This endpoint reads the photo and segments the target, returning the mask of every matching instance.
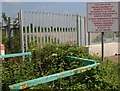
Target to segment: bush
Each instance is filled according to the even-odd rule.
[[[72,61],[72,63],[69,59],[67,62],[66,57],[67,56],[73,56],[91,59],[95,60],[99,62],[100,58],[96,56],[93,56],[89,55],[88,50],[88,48],[82,46],[80,47],[74,44],[70,45],[72,44],[60,45],[52,44],[50,45],[46,45],[41,48],[39,48],[33,45],[30,49],[29,51],[33,52],[32,53],[32,59],[33,59],[31,63],[29,61],[21,62],[17,62],[20,60],[14,59],[9,59],[4,65],[3,63],[2,70],[3,71],[2,78],[3,84],[8,85],[10,85],[16,83],[25,81],[36,78],[49,75],[52,74],[68,70],[75,68],[77,68],[85,65],[85,64],[76,60]],[[93,69],[90,71],[85,72],[82,74],[77,74],[73,76],[68,77],[47,83],[32,87],[27,90],[32,89],[49,90],[55,89],[59,89],[68,90],[66,89],[73,90],[80,90],[80,89],[90,91],[105,89],[106,90],[110,89],[115,90],[119,90],[118,79],[117,74],[119,65],[113,63],[107,60],[105,60],[97,69]]]

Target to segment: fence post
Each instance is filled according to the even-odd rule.
[[[88,45],[90,45],[90,32],[88,32]]]
[[[77,25],[76,23],[77,27],[76,30],[77,28],[77,44],[78,46],[82,45],[82,36],[81,23],[81,16],[77,15]]]
[[[84,41],[85,45],[84,43],[85,47],[87,45],[86,40],[87,40],[86,36],[87,38],[86,33],[87,33],[86,28],[86,18],[84,16],[84,29],[85,37],[84,35],[85,39],[85,43]]]
[[[77,14],[76,24],[77,26],[76,25],[77,35],[77,44],[79,47],[79,20],[78,22],[79,15]]]
[[[24,40],[23,27],[23,22],[22,18],[23,20],[22,14],[22,10],[20,10],[19,17],[20,30],[20,40],[21,50],[24,54]],[[23,62],[24,60],[24,55],[23,57]]]
[[[0,21],[0,44],[2,44],[2,23]]]
[[[10,40],[11,36],[11,31],[10,27],[11,19],[9,16],[8,18],[7,31],[8,37]]]
[[[79,43],[83,46],[87,45],[86,44],[86,33],[85,29],[86,31],[85,22],[85,17],[81,16],[80,19],[80,42],[82,43]]]

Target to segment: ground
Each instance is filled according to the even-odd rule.
[[[114,62],[118,63],[120,60],[120,55],[115,55],[113,56],[107,57],[108,59]]]

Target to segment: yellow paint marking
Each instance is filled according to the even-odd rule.
[[[80,72],[83,73],[84,71],[84,69],[81,69]]]
[[[87,68],[87,71],[92,70],[89,68]]]
[[[20,89],[24,89],[28,87],[28,84],[23,84],[25,85],[21,85],[20,88]]]

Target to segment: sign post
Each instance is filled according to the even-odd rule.
[[[101,35],[101,40],[102,46],[101,47],[102,57],[102,61],[104,61],[104,32],[102,32]]]
[[[87,23],[87,31],[90,33],[101,33],[101,44],[102,44],[101,48],[102,50],[101,49],[102,62],[104,59],[104,38],[103,40],[104,36],[104,32],[114,32],[112,33],[120,31],[120,5],[119,7],[120,3],[120,2],[90,2],[92,3],[87,3],[87,19],[86,17],[87,21],[86,19]]]

